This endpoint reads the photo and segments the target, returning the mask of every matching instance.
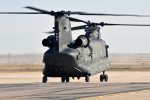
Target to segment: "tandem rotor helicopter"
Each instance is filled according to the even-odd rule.
[[[99,26],[103,27],[104,26],[150,26],[150,25],[140,24],[116,24],[100,22],[101,23],[95,23],[88,21],[81,20],[76,18],[70,17],[70,15],[86,15],[107,16],[122,16],[143,17],[150,17],[150,15],[145,15],[123,14],[114,14],[92,13],[82,12],[60,11],[56,12],[52,11],[48,11],[41,9],[33,7],[24,7],[35,11],[37,12],[0,12],[0,14],[43,14],[50,15],[54,17],[54,31],[48,32],[51,34],[47,38],[42,41],[43,46],[50,48],[44,53],[43,57],[43,61],[45,65],[43,72],[43,80],[42,78],[43,83],[47,83],[47,77],[61,77],[61,81],[64,82],[69,82],[71,77],[74,79],[76,76],[79,80],[81,76],[82,77],[85,77],[85,82],[89,82],[90,80],[90,76],[97,74],[102,72],[102,73],[99,78],[100,82],[107,81],[108,81],[108,75],[104,72],[109,69],[110,69],[111,65],[108,55],[108,49],[109,47],[101,37],[100,31],[100,27]],[[79,29],[84,29],[86,34],[78,36],[76,40],[72,40],[72,34],[71,32],[75,30],[81,30]],[[82,22],[86,25],[77,26],[75,27],[71,27],[71,21],[76,22]]]

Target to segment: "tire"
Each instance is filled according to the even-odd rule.
[[[45,83],[47,83],[47,76],[43,76],[42,82]]]
[[[104,77],[106,83],[108,80],[108,75],[106,75]]]
[[[66,79],[64,78],[66,77],[61,77],[61,82],[64,83]]]
[[[69,82],[69,77],[64,78],[66,79],[66,82]]]
[[[103,82],[104,78],[104,77],[101,73],[100,78],[100,82]]]
[[[89,82],[90,81],[90,77],[87,75],[85,78],[85,82]]]

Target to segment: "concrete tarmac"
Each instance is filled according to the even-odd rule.
[[[85,98],[96,96],[103,96],[111,94],[115,94],[127,92],[136,91],[146,90],[150,89],[150,83],[57,83],[53,82],[55,83],[50,83],[44,84],[40,83],[24,84],[6,84],[0,85],[0,100],[39,100],[71,100]]]
[[[83,78],[80,80],[73,80],[72,79],[70,83],[63,83],[59,82],[60,80],[61,79],[57,79],[49,78],[49,82],[44,84],[40,82],[41,80],[42,75],[38,72],[35,72],[31,73],[2,73],[0,77],[0,100],[75,100],[73,99],[88,100],[94,99],[96,100],[100,99],[105,100],[127,100],[131,99],[142,100],[149,100],[150,96],[150,76],[149,78],[150,73],[148,72],[108,72],[108,74],[110,78],[109,82],[105,83],[100,83],[98,77],[99,79],[99,75],[98,75],[91,77],[91,82],[89,83],[85,83]],[[23,80],[25,81],[23,83],[22,79]],[[133,75],[133,76],[130,75],[134,74]],[[10,82],[7,81],[10,80]]]

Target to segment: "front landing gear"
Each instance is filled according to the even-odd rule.
[[[43,76],[42,82],[45,83],[47,82],[47,76]]]
[[[87,75],[85,77],[85,82],[89,82],[90,81],[90,77],[91,76]]]
[[[104,73],[106,72],[104,71],[103,70],[103,74],[100,75],[100,82],[104,82],[103,81],[107,82],[108,80],[108,75]]]
[[[61,77],[61,82],[64,83],[65,81],[68,82],[70,81],[69,77]]]

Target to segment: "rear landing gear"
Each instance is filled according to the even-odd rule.
[[[67,82],[71,81],[70,80],[69,77],[61,77],[61,81],[62,83]]]
[[[42,82],[45,83],[47,82],[47,76],[43,76]]]
[[[100,82],[104,82],[103,81],[107,82],[108,80],[108,75],[104,73],[106,72],[104,71],[103,70],[103,74],[100,75]]]

